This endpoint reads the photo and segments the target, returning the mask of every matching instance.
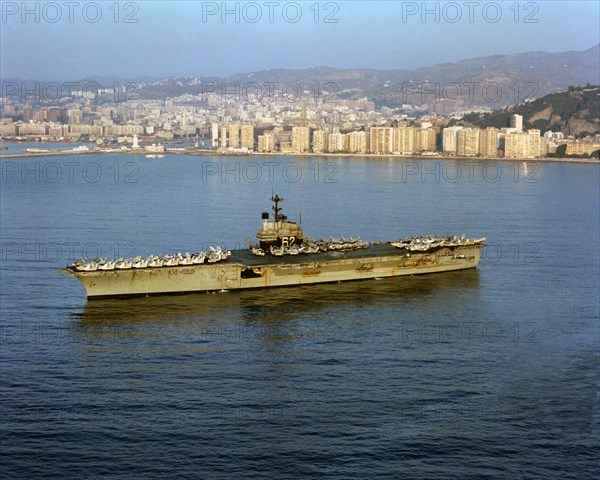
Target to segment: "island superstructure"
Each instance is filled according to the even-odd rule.
[[[361,241],[357,238],[334,238],[313,240],[305,236],[299,223],[288,221],[281,211],[282,198],[275,194],[272,219],[267,211],[262,213],[262,224],[257,233],[257,244],[245,249],[230,251],[211,246],[209,251],[131,259],[78,261],[61,270],[67,275],[76,277],[83,284],[88,299],[111,297],[220,291],[288,286],[370,279],[451,271],[475,268],[480,260],[480,249],[485,246],[485,238],[472,239],[454,236],[439,237],[431,236],[410,237],[387,243]]]

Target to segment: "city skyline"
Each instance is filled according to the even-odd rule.
[[[536,51],[584,51],[600,43],[597,21],[600,10],[597,2],[312,2],[82,2],[10,2],[2,1],[1,64],[3,78],[15,77],[40,80],[73,79],[102,75],[127,78],[189,76],[222,76],[277,68],[304,69],[325,65],[334,68],[413,69],[471,58]]]

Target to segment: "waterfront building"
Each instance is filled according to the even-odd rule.
[[[539,158],[542,153],[542,149],[540,131],[536,129],[533,129],[526,132],[518,132],[507,134],[505,137],[505,149],[504,156],[507,158]]]
[[[326,131],[322,130],[317,130],[313,132],[312,139],[312,151],[315,153],[325,153],[329,150],[327,148],[328,146],[328,135]]]
[[[299,153],[308,152],[310,151],[310,128],[306,126],[293,126],[292,129],[292,150]]]
[[[416,150],[415,145],[415,128],[403,125],[393,129],[393,136],[392,151],[396,153],[412,153]]]
[[[393,131],[392,127],[370,127],[370,152],[378,154],[387,154],[392,153],[392,143]]]
[[[348,146],[347,151],[351,153],[368,153],[368,137],[366,131],[354,131],[347,134],[348,142]]]
[[[339,133],[333,133],[328,135],[328,151],[331,153],[344,152],[343,138],[342,134],[338,132]]]
[[[457,154],[461,156],[477,156],[479,153],[479,148],[480,130],[475,128],[466,128],[459,131],[457,135]]]
[[[229,139],[228,147],[236,149],[240,147],[240,124],[228,124],[228,131]]]
[[[254,126],[249,124],[245,124],[241,126],[241,147],[250,150],[254,150]]]
[[[596,151],[600,150],[600,142],[591,140],[573,140],[566,142],[566,155],[580,155],[585,154],[589,155]]]
[[[262,135],[258,135],[258,151],[262,153],[270,153],[275,151],[275,133],[272,131],[267,131]]]
[[[222,148],[227,148],[228,144],[227,139],[227,133],[228,129],[227,126],[221,126],[220,129],[220,145],[218,145]]]
[[[480,155],[487,157],[497,157],[498,153],[498,129],[494,127],[489,127],[484,130],[480,130],[479,151]]]
[[[428,127],[426,128],[415,129],[415,144],[416,142],[415,149],[418,151],[436,151],[436,131],[432,128]]]
[[[442,149],[444,153],[449,154],[456,154],[458,150],[458,132],[464,128],[461,126],[452,126],[444,129],[442,133]]]

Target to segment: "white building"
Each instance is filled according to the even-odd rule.
[[[511,116],[511,120],[510,124],[511,128],[515,128],[517,132],[522,132],[523,128],[523,119],[522,115],[519,115],[515,114]]]
[[[442,136],[442,148],[444,153],[457,153],[458,147],[458,132],[464,128],[461,126],[454,126],[450,127],[444,128]]]

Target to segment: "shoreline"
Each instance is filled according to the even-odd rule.
[[[198,151],[171,151],[167,150],[159,154],[168,155],[179,155],[225,157],[253,157],[257,156],[278,157],[339,157],[352,157],[387,159],[407,159],[457,161],[463,161],[524,162],[567,163],[600,164],[600,159],[590,158],[547,157],[535,158],[474,157],[470,156],[419,155],[383,154],[333,153],[283,153],[279,152],[265,153],[236,153],[218,152],[206,150]],[[111,154],[128,155],[149,155],[155,154],[159,152],[107,151],[79,151],[66,150],[62,151],[5,153],[0,153],[0,160],[14,158],[29,158],[68,155]]]

